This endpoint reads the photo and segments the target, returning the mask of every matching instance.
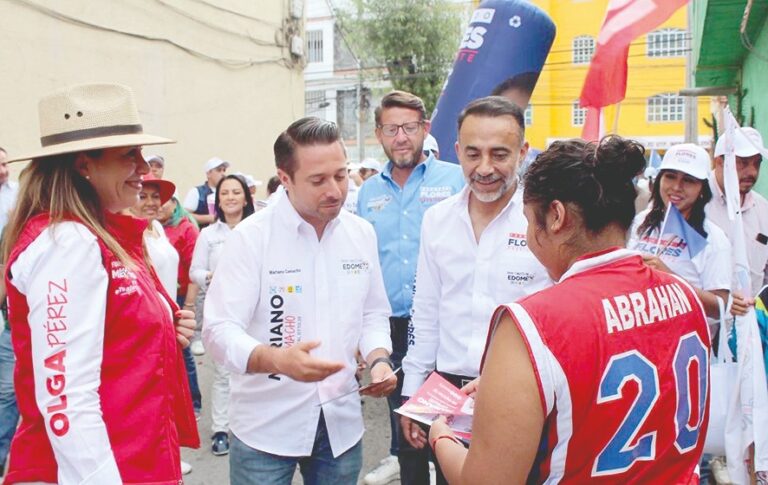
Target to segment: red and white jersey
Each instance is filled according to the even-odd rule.
[[[689,285],[681,278],[651,269],[643,263],[638,253],[624,249],[613,249],[578,260],[555,286],[498,309],[492,321],[493,328],[506,312],[510,312],[527,344],[538,383],[545,421],[538,455],[527,483],[614,483],[681,484],[690,482],[701,456],[708,422],[710,338],[703,308]]]

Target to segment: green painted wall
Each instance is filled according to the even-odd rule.
[[[750,38],[755,50],[749,53],[744,62],[741,75],[743,88],[749,91],[744,98],[742,111],[747,122],[751,121],[751,109],[754,108],[754,121],[753,126],[763,135],[764,143],[768,143],[768,22],[764,24],[757,38]],[[756,190],[768,198],[768,160],[763,160],[761,173],[756,186]]]

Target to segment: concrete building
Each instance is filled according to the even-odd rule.
[[[302,3],[294,0],[275,0],[255,2],[248,0],[132,0],[116,2],[20,0],[2,2],[3,27],[0,31],[0,43],[3,47],[3,74],[0,78],[0,144],[12,155],[39,145],[37,101],[41,95],[63,86],[87,82],[117,82],[133,87],[146,131],[173,138],[179,143],[159,148],[148,147],[144,153],[160,153],[166,157],[166,177],[176,182],[181,195],[204,180],[203,164],[214,155],[232,162],[232,168],[265,180],[275,172],[271,145],[280,131],[304,113],[303,58],[290,52],[302,50]],[[20,166],[11,168],[16,177]]]

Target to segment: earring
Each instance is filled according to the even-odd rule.
[[[90,176],[86,175],[85,178],[88,180],[90,180]]]

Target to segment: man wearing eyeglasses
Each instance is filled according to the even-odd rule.
[[[397,368],[414,339],[410,321],[422,218],[425,210],[440,201],[460,191],[465,184],[461,168],[457,165],[437,160],[433,155],[423,153],[424,141],[430,131],[430,121],[426,119],[426,111],[423,101],[413,94],[401,91],[393,91],[383,97],[375,112],[376,136],[389,160],[382,172],[368,179],[360,189],[358,196],[358,214],[373,224],[377,235],[379,255],[392,314],[390,321],[393,350],[391,358]],[[389,456],[383,460],[380,466],[365,476],[364,481],[370,485],[387,483],[398,476],[398,461],[400,478],[403,485],[429,484],[428,449],[414,449],[402,436],[398,418],[391,411],[401,405],[402,373],[398,378],[398,389],[388,397],[393,438]]]

